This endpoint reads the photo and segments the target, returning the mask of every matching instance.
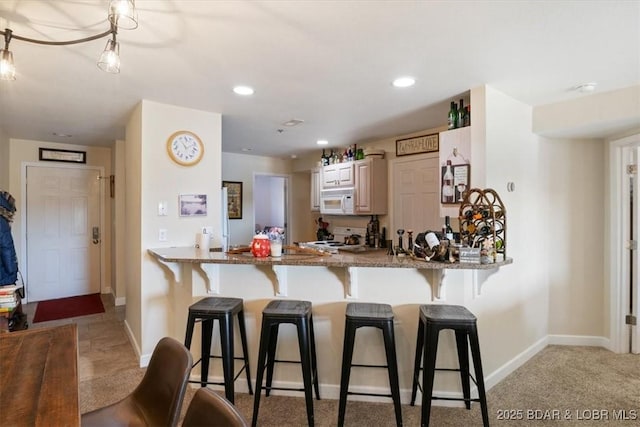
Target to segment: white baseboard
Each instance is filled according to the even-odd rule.
[[[126,305],[126,297],[116,297],[114,301],[115,306],[122,306]]]
[[[124,320],[125,331],[130,342],[139,361],[139,367],[143,368],[144,367],[148,366],[150,361],[151,355],[142,355],[141,350],[136,341],[130,327],[126,319]]]
[[[548,340],[549,336],[545,336],[520,353],[490,374],[485,377],[485,390],[487,391],[497,384],[518,368],[523,365],[535,355],[542,350],[549,344]]]
[[[605,337],[592,336],[572,335],[548,335],[548,344],[553,345],[578,346],[588,346],[601,347],[609,349],[610,344],[610,340]]]

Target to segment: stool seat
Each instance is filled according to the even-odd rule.
[[[312,311],[312,303],[308,301],[290,300],[271,300],[262,311],[262,324],[259,349],[252,426],[256,426],[258,417],[261,391],[264,387],[266,396],[269,396],[271,390],[304,391],[308,423],[309,427],[314,425],[313,395],[313,389],[315,389],[316,398],[320,400],[315,341]],[[297,327],[300,360],[276,360],[276,353],[279,325],[288,323],[293,324]],[[303,378],[303,388],[279,387],[272,386],[274,363],[293,363],[300,364]],[[267,371],[265,387],[262,386],[265,367]]]
[[[204,316],[228,313],[236,314],[243,309],[243,300],[239,298],[208,297],[198,301],[189,307],[189,312],[197,316]]]
[[[345,312],[345,330],[340,391],[338,427],[343,427],[346,410],[347,395],[359,395],[389,397],[393,398],[397,426],[402,426],[401,410],[398,373],[393,322],[394,318],[392,307],[388,304],[368,303],[348,303]],[[354,349],[356,330],[362,327],[373,327],[381,329],[383,336],[387,365],[369,365],[352,363]],[[354,392],[348,391],[351,367],[386,368],[388,372],[390,388],[390,394]]]
[[[346,311],[346,317],[355,320],[369,320],[373,321],[378,320],[393,320],[394,316],[391,306],[387,304],[367,303],[348,303]]]
[[[464,401],[466,408],[470,410],[472,401],[480,403],[484,427],[489,427],[488,413],[477,329],[477,319],[466,307],[456,305],[430,304],[419,306],[419,319],[412,390],[411,405],[414,405],[419,384],[418,378],[420,370],[423,370],[422,387],[422,402],[421,425],[428,427],[432,400],[453,400]],[[439,332],[445,329],[454,330],[455,334],[459,368],[455,369],[436,368],[436,356],[438,344]],[[463,396],[462,398],[432,396],[435,371],[455,371],[460,373]],[[471,398],[470,389],[471,379],[477,385],[478,393],[478,398]],[[475,372],[475,379],[469,372],[469,348],[470,346]],[[424,358],[424,369],[420,366]]]
[[[202,322],[201,337],[201,357],[192,368],[201,363],[201,380],[188,382],[200,383],[203,388],[209,384],[224,385],[226,398],[234,404],[234,383],[243,370],[245,371],[249,394],[253,393],[250,377],[247,342],[243,306],[243,300],[239,298],[219,297],[206,297],[189,306],[188,313],[187,329],[185,335],[185,346],[190,350],[194,327],[197,322]],[[222,358],[224,383],[208,381],[209,362],[211,358]],[[221,356],[211,354],[211,343],[213,331],[213,323],[217,320],[219,324],[220,332]],[[239,326],[243,355],[242,357],[234,357],[234,339],[233,316],[237,317]],[[234,360],[243,360],[243,368],[234,376]]]
[[[273,318],[281,317],[286,318],[299,318],[307,316],[311,313],[312,303],[307,301],[289,300],[272,300],[263,310],[263,316],[267,316]]]
[[[475,315],[469,311],[466,307],[454,305],[434,304],[428,305],[420,305],[420,316],[427,322],[435,324],[441,324],[449,328],[454,327],[458,324],[463,327],[468,325],[475,324],[477,320]]]

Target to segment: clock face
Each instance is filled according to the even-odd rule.
[[[167,141],[167,151],[172,160],[179,164],[186,166],[191,166],[197,164],[202,158],[204,151],[203,143],[198,136],[191,132],[187,131],[179,131],[171,135]]]

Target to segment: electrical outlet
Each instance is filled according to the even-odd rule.
[[[159,241],[167,241],[167,230],[165,229],[159,229],[159,233],[158,237]]]
[[[213,227],[211,226],[206,226],[204,227],[203,228],[203,233],[206,234],[208,234],[212,239],[213,231]]]

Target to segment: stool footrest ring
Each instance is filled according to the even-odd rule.
[[[347,395],[352,395],[369,396],[384,397],[393,398],[392,394],[369,393],[363,392],[355,392],[347,391]]]

